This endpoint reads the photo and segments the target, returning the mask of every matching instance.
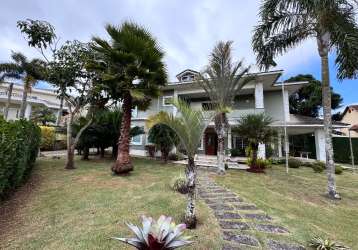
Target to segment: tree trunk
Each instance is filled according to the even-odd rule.
[[[105,154],[105,147],[100,147],[100,158],[104,158]]]
[[[318,37],[317,41],[319,54],[321,58],[322,89],[322,96],[323,110],[324,122],[325,140],[326,162],[326,169],[328,181],[328,194],[329,198],[334,199],[340,199],[340,197],[336,190],[335,175],[335,168],[333,155],[332,134],[331,104],[331,92],[329,74],[329,68],[328,55],[330,43],[330,34],[327,32],[322,35]]]
[[[112,167],[112,172],[117,175],[120,174],[127,173],[133,170],[133,165],[132,165],[129,153],[130,134],[131,124],[132,97],[129,94],[124,97],[122,108],[123,110],[123,116],[120,129],[121,133],[118,142],[118,153],[116,161]]]
[[[19,118],[21,119],[24,118],[25,114],[25,112],[27,104],[28,87],[27,87],[25,83],[24,85],[24,89],[22,99],[20,110]]]
[[[221,175],[225,174],[225,137],[226,133],[225,124],[225,113],[219,113],[215,118],[215,128],[218,138],[218,143],[217,158],[218,170],[218,174],[222,174]]]
[[[186,171],[186,176],[188,192],[188,197],[186,211],[184,220],[186,225],[188,229],[195,228],[196,226],[195,203],[196,182],[196,168],[193,156],[189,156],[188,161],[187,167],[185,173]]]
[[[60,99],[60,105],[59,110],[57,116],[56,122],[56,126],[59,126],[60,124],[61,119],[62,115],[63,107],[64,98],[62,96]]]
[[[83,150],[83,155],[82,159],[85,160],[89,160],[89,148],[88,147],[84,147]]]
[[[6,105],[4,115],[5,120],[7,120],[8,116],[8,114],[10,106],[12,95],[13,87],[14,83],[10,83],[9,85]]]
[[[67,157],[65,167],[65,169],[75,169],[74,160],[74,152],[75,148],[73,144],[72,131],[73,115],[74,117],[73,113],[70,113],[68,118],[67,121]]]

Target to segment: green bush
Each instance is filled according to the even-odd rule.
[[[303,165],[302,161],[299,160],[294,158],[289,158],[288,160],[288,164],[289,168],[298,168]]]
[[[174,161],[178,161],[179,159],[179,158],[178,154],[174,153],[169,153],[168,158],[169,160]]]
[[[256,161],[256,167],[263,169],[264,169],[273,163],[269,160],[258,158]],[[253,165],[252,164],[252,158],[247,158],[246,163],[249,166]]]
[[[312,167],[314,171],[314,172],[319,173],[323,172],[325,169],[325,163],[320,161],[315,161],[312,166]]]
[[[339,175],[343,173],[343,169],[342,166],[338,165],[336,165],[335,168],[335,174]]]
[[[285,158],[272,158],[271,160],[271,164],[276,165],[285,164]]]
[[[41,132],[39,127],[30,121],[21,120],[13,122],[6,122],[5,120],[0,118],[0,195],[1,197],[21,184],[26,178],[30,172],[33,166],[37,156],[41,138]]]
[[[243,149],[231,149],[230,152],[232,157],[246,156],[245,155],[245,150]]]

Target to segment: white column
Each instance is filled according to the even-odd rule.
[[[290,121],[289,104],[289,94],[287,90],[284,90],[283,93],[283,105],[284,115],[285,121]]]
[[[282,149],[282,136],[280,132],[278,135],[278,157],[282,157],[283,156]]]
[[[28,120],[30,119],[32,107],[31,104],[27,103],[27,105],[25,111],[24,118]]]
[[[263,84],[261,83],[256,83],[255,88],[255,107],[256,109],[260,109],[264,108],[264,99],[263,88]]]
[[[174,90],[173,99],[173,101],[177,101],[178,99],[178,95],[176,90]],[[174,105],[173,107],[173,116],[176,116],[177,112],[177,109]]]
[[[326,162],[325,140],[324,129],[316,129],[314,133],[315,134],[315,138],[316,156],[317,160]]]
[[[258,158],[265,159],[266,159],[265,144],[259,144],[258,149]]]
[[[227,136],[228,140],[228,146],[227,144],[228,148],[228,149],[232,149],[232,140],[231,127],[229,127],[228,132],[228,138]]]

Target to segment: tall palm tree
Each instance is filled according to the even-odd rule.
[[[260,143],[266,144],[272,141],[276,134],[276,131],[272,128],[268,126],[273,122],[272,118],[262,113],[258,114],[249,114],[241,117],[238,121],[238,126],[233,130],[241,136],[246,139],[247,139],[252,150],[252,157],[250,165],[250,171],[255,172],[259,172],[264,171],[257,166],[257,157],[258,147]]]
[[[261,6],[259,15],[261,20],[259,24],[255,29],[252,45],[254,50],[257,55],[257,62],[263,69],[267,69],[271,66],[275,66],[274,57],[282,54],[309,38],[316,39],[318,52],[321,59],[322,91],[324,120],[326,159],[326,164],[328,180],[328,194],[331,199],[339,199],[340,197],[336,190],[334,162],[333,157],[331,116],[331,92],[329,76],[329,70],[328,55],[331,50],[335,51],[337,55],[335,62],[337,69],[337,77],[340,79],[357,77],[358,69],[358,28],[355,18],[355,12],[357,5],[357,1],[350,0],[264,0]]]
[[[225,152],[225,138],[229,126],[227,116],[226,114],[231,110],[234,100],[244,85],[248,83],[252,78],[247,76],[243,77],[249,72],[249,67],[243,67],[243,61],[236,62],[232,62],[232,41],[224,42],[220,41],[214,48],[209,59],[209,64],[199,77],[198,82],[206,92],[216,109],[218,109],[218,113],[214,120],[215,126],[215,130],[218,136],[218,150],[217,154],[218,164],[218,174],[225,174],[225,166],[224,162]]]
[[[27,102],[27,98],[28,92],[30,92],[33,85],[37,83],[38,80],[44,79],[44,62],[38,59],[33,59],[29,61],[26,56],[19,52],[12,52],[11,57],[14,62],[0,64],[0,71],[5,72],[4,76],[7,77],[15,78],[23,80],[24,87],[21,105],[20,110],[19,118],[24,118]],[[10,86],[8,93],[8,98],[7,107],[5,112],[8,113],[8,109],[11,99],[11,94],[13,85]]]
[[[173,129],[179,138],[180,142],[185,149],[188,157],[188,162],[185,170],[188,190],[188,199],[185,216],[185,222],[188,228],[195,228],[196,224],[195,205],[196,172],[196,168],[194,160],[194,157],[201,142],[201,139],[208,124],[211,120],[203,111],[197,110],[192,110],[186,102],[182,100],[178,100],[172,104],[177,108],[181,115],[176,117],[163,111],[154,116],[150,117],[147,123],[147,127],[151,128],[157,124],[163,124]]]
[[[130,133],[131,123],[131,115],[132,109],[136,106],[143,109],[147,108],[150,102],[150,97],[157,97],[159,94],[159,86],[164,85],[167,79],[166,69],[162,60],[164,55],[156,40],[146,29],[131,22],[125,22],[119,27],[107,25],[106,30],[111,39],[109,42],[97,37],[92,38],[94,43],[93,48],[97,53],[96,61],[88,64],[89,69],[96,70],[101,73],[104,89],[112,99],[117,100],[122,102],[123,117],[120,129],[121,130],[118,142],[118,153],[116,162],[112,167],[112,172],[116,174],[126,173],[133,170],[133,168],[129,154]]]

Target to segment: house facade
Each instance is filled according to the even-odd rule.
[[[271,126],[276,128],[279,134],[283,135],[283,127],[287,126],[287,133],[294,135],[311,133],[315,135],[316,141],[316,151],[317,159],[325,161],[324,136],[323,123],[321,120],[293,115],[289,113],[289,96],[294,93],[308,82],[297,82],[285,83],[282,89],[282,83],[276,82],[284,71],[280,70],[279,71],[261,72],[253,74],[255,79],[245,85],[240,93],[235,99],[232,111],[228,115],[228,119],[230,127],[226,137],[226,147],[229,149],[238,149],[243,151],[247,145],[246,141],[239,134],[235,134],[232,130],[238,123],[238,120],[242,115],[254,113],[265,113],[273,119]],[[193,109],[200,109],[210,107],[210,99],[203,89],[196,83],[195,79],[198,72],[189,69],[177,74],[178,81],[169,83],[162,88],[162,96],[152,100],[150,107],[145,111],[134,110],[132,118],[132,126],[139,126],[145,129],[146,133],[132,138],[131,145],[131,154],[145,156],[146,154],[145,145],[150,143],[147,139],[147,130],[145,123],[149,116],[153,115],[161,111],[165,111],[177,116],[178,110],[171,104],[171,100],[180,98],[186,100]],[[217,136],[214,129],[214,124],[212,121],[209,125],[204,134],[198,149],[198,154],[213,155],[217,155]],[[283,156],[283,149],[282,136],[278,136],[277,142],[272,147],[278,156]],[[259,157],[265,158],[267,145],[259,145]],[[336,124],[334,126],[338,127],[344,125]]]
[[[349,129],[351,137],[358,138],[358,104],[355,105],[350,105],[346,107],[342,114],[341,122],[349,124],[351,126],[348,128],[341,128],[340,131],[341,132],[346,136],[350,135],[349,134]]]
[[[28,93],[27,104],[25,111],[25,119],[29,119],[32,111],[34,107],[39,106],[46,107],[53,111],[56,116],[58,114],[60,106],[60,101],[57,97],[57,95],[54,90],[47,90],[32,88],[31,93]],[[17,120],[19,117],[20,110],[22,99],[23,89],[23,85],[18,84],[14,84],[12,93],[10,106],[8,116],[8,120]],[[0,83],[0,115],[4,113],[5,108],[8,96],[9,83]],[[66,110],[66,107],[63,108]]]

